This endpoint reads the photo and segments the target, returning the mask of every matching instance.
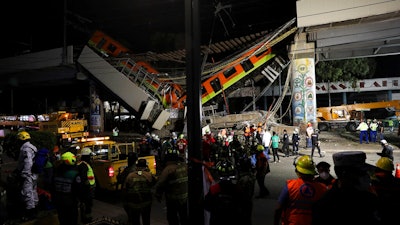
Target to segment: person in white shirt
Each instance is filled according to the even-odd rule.
[[[269,152],[269,148],[271,140],[272,135],[271,134],[269,130],[269,128],[265,129],[264,130],[262,136],[262,143],[264,147],[264,153],[266,156],[269,161],[270,159]]]

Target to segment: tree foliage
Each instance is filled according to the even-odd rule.
[[[342,81],[352,81],[362,79],[367,79],[372,78],[375,72],[376,68],[376,62],[374,58],[354,58],[356,59],[351,59],[330,61],[326,61],[318,62],[315,69],[316,77],[317,82],[324,82],[331,81],[329,82]]]
[[[45,131],[28,131],[31,137],[31,143],[37,147],[37,149],[45,148],[49,150],[53,150],[54,147],[57,143],[57,138],[55,134],[51,132]],[[17,160],[19,155],[20,147],[19,143],[17,139],[17,132],[11,132],[5,136],[4,141],[3,148],[4,146],[4,152],[9,156]]]

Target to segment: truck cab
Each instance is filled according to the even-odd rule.
[[[128,166],[127,157],[130,152],[137,152],[137,150],[135,142],[119,143],[115,141],[109,139],[109,137],[97,137],[95,138],[81,139],[78,143],[74,144],[71,149],[76,149],[76,155],[79,156],[80,154],[80,150],[86,147],[90,148],[95,155],[92,156],[92,168],[94,172],[96,181],[96,187],[100,189],[114,191],[118,190],[118,185],[117,178],[118,174],[123,172],[122,171]],[[156,161],[153,155],[139,157],[139,159],[146,159],[149,169],[152,174],[156,175]]]

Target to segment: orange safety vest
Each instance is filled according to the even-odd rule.
[[[244,135],[246,136],[250,136],[251,132],[251,131],[250,127],[246,127],[244,131]]]
[[[312,218],[312,207],[313,203],[320,199],[327,189],[325,185],[321,183],[314,181],[305,181],[300,178],[292,179],[287,181],[288,192],[289,196],[289,200],[288,204],[286,208],[282,214],[282,225],[307,225],[311,224]]]

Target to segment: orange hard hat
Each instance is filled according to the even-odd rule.
[[[53,151],[55,153],[59,152],[59,147],[58,146],[54,146]]]

